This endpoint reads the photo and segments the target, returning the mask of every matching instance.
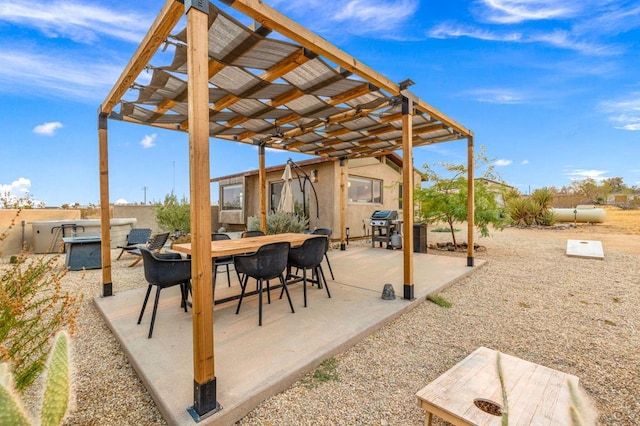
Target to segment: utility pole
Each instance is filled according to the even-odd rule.
[[[146,205],[147,203],[147,198],[146,196],[148,187],[147,186],[143,186],[142,188],[144,195],[144,199],[143,204]]]

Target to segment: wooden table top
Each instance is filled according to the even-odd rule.
[[[310,238],[321,237],[327,237],[323,235],[296,233],[283,233],[279,234],[244,238],[237,238],[226,240],[211,241],[211,253],[212,257],[221,257],[239,254],[255,252],[263,245],[276,242],[290,242],[292,247],[299,246],[306,240]],[[176,251],[188,254],[192,252],[190,243],[173,244],[172,249]]]
[[[494,402],[501,406],[503,402],[501,385],[497,372],[496,351],[481,346],[459,363],[417,393],[419,405],[427,411],[455,425],[501,425],[501,417],[485,413],[474,404],[474,399],[482,399]],[[500,354],[503,376],[507,392],[509,425],[566,425],[571,424],[569,407],[572,403],[568,380],[578,389],[578,377],[520,359],[506,354]]]

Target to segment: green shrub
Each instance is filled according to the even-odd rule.
[[[180,202],[176,195],[172,193],[165,196],[164,203],[155,207],[155,215],[158,225],[165,231],[172,232],[176,231],[181,234],[188,234],[190,231],[190,205],[184,197]]]
[[[308,225],[308,219],[294,214],[279,212],[267,214],[267,235],[286,233],[300,233],[307,229]],[[260,230],[260,221],[259,217],[252,217],[254,216],[248,218],[247,226],[247,230]]]

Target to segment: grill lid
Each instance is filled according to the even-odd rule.
[[[387,220],[396,220],[398,216],[397,211],[393,210],[375,210],[369,219],[373,220],[375,219],[380,220],[382,219]]]

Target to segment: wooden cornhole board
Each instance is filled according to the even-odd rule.
[[[603,259],[604,257],[603,249],[601,241],[587,240],[567,240],[567,247],[566,252],[567,256],[584,258]]]

